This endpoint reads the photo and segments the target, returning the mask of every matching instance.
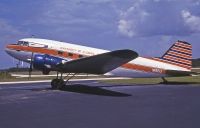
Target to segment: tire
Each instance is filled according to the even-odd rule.
[[[51,82],[51,88],[54,89],[63,89],[63,88],[65,85],[65,83],[63,79],[53,79]]]
[[[57,84],[59,80],[57,79],[53,79],[51,82],[51,88],[53,89],[57,89]]]
[[[65,83],[63,79],[59,79],[58,83],[57,84],[57,89],[63,89],[65,85]]]

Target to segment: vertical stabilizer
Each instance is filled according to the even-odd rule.
[[[187,68],[189,70],[191,70],[192,66],[192,45],[186,42],[182,41],[178,41],[172,45],[169,49],[161,58],[162,59],[175,64],[179,65],[180,67]]]

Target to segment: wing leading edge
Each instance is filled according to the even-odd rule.
[[[81,73],[100,74],[104,74],[134,59],[138,57],[138,54],[134,51],[126,49],[124,50],[118,50],[105,53],[87,57],[79,59],[66,62],[67,63],[57,65],[58,70],[62,72],[75,73]]]

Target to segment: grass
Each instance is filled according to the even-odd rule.
[[[130,78],[132,79],[128,79],[112,80],[105,80],[102,82],[113,84],[135,84],[140,85],[140,84],[144,85],[153,84],[159,84],[163,82],[164,81],[160,78]],[[165,77],[166,81],[167,79],[168,84],[200,84],[200,76],[188,76],[186,77]]]
[[[143,85],[154,84],[158,84],[164,81],[160,78],[130,78],[132,79],[127,79],[109,80],[104,80],[100,82],[103,82],[113,84],[130,84]],[[55,78],[56,77],[51,76],[41,77],[23,78],[17,78],[10,75],[10,72],[5,71],[1,71],[3,72],[0,72],[0,82],[20,81],[28,81],[45,80],[51,80]],[[169,84],[200,84],[200,76],[189,76],[187,77],[168,77],[164,78],[168,81]],[[99,76],[80,76],[76,76],[75,79],[79,79],[94,78],[98,78]],[[32,74],[38,74],[40,73],[36,72]],[[101,76],[99,77],[104,77],[106,76]],[[24,73],[19,73],[22,74]]]
[[[1,72],[0,73],[0,80],[3,80],[12,79],[15,78],[11,76],[9,72],[3,71]]]
[[[17,74],[21,74],[28,75],[28,72],[11,72],[3,71],[1,72],[0,73],[0,82],[6,82],[21,81],[30,81],[45,80],[51,80],[57,78],[54,76],[48,76],[40,77],[42,76],[27,78],[29,77],[17,77],[11,76],[11,73]],[[83,79],[94,78],[98,78],[99,76],[75,76],[75,77],[72,78],[75,79]],[[33,71],[32,75],[42,75],[42,73],[40,72],[36,72],[38,71],[34,72]],[[101,76],[99,77],[104,77],[106,76]],[[54,72],[55,74],[57,73],[55,72]],[[53,74],[52,72],[51,74]]]

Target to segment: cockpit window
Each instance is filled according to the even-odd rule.
[[[17,44],[19,45],[23,45],[23,41],[18,41]]]
[[[29,46],[29,42],[22,41],[18,41],[17,45],[25,46]]]
[[[24,46],[29,46],[29,43],[28,42],[24,42]]]

